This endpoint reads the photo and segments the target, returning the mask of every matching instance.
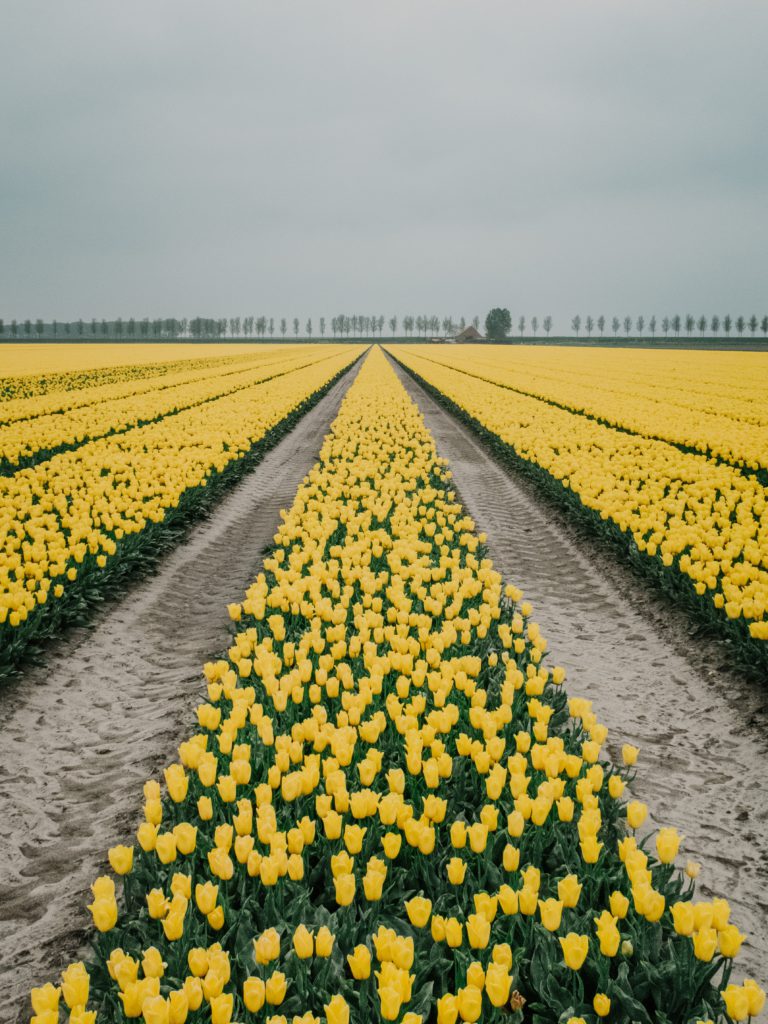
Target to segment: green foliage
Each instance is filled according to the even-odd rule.
[[[508,309],[496,307],[491,310],[486,316],[485,325],[486,336],[490,339],[495,340],[501,340],[507,337],[512,327],[512,322],[511,315]]]

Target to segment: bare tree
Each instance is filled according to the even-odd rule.
[[[732,319],[730,315],[726,315],[723,320],[723,329],[726,336],[729,336],[732,328]]]
[[[523,336],[525,330],[526,320],[525,316],[520,316],[518,323],[518,326],[521,337]]]
[[[651,333],[654,338],[656,334],[657,324],[657,318],[653,314],[649,320],[648,326]]]
[[[594,328],[594,320],[592,316],[588,315],[585,320],[585,329],[588,338],[592,335]]]
[[[735,323],[737,336],[743,336],[745,328],[745,320],[744,316],[740,315],[737,318]]]
[[[637,319],[636,325],[637,327],[637,333],[642,336],[644,332],[645,325],[645,321],[644,316],[640,315]]]
[[[720,319],[718,315],[714,315],[711,319],[711,330],[712,334],[716,336],[720,329]]]
[[[535,338],[536,337],[539,324],[538,317],[534,316],[531,321],[531,327]]]
[[[578,337],[580,332],[581,326],[582,321],[580,315],[575,315],[572,320],[572,328]]]
[[[543,327],[547,336],[549,336],[553,323],[551,316],[547,315],[543,321]]]
[[[632,327],[632,318],[628,316],[624,318],[624,328],[626,336],[628,337]]]
[[[602,338],[604,334],[605,322],[606,324],[605,316],[601,314],[597,320],[597,326],[600,332]]]

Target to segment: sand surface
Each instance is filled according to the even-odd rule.
[[[446,411],[398,367],[399,377],[420,408],[442,456],[450,461],[457,489],[479,529],[487,531],[490,554],[505,580],[522,587],[547,640],[552,662],[566,667],[568,692],[592,699],[599,718],[609,727],[608,750],[617,759],[624,741],[642,748],[633,795],[647,802],[657,825],[675,825],[686,836],[679,863],[690,857],[703,863],[698,889],[704,896],[723,895],[733,904],[732,919],[749,937],[736,960],[735,979],[751,975],[764,985],[768,979],[768,744],[768,688],[744,680],[727,668],[727,646],[695,635],[690,620],[582,532],[569,527],[564,518],[538,498],[532,486],[500,466],[471,431]]]
[[[281,509],[290,507],[301,480],[315,462],[322,440],[357,369],[352,369],[337,384],[180,545],[161,562],[155,575],[132,586],[118,602],[110,603],[91,627],[72,631],[35,666],[0,689],[0,957],[0,1022],[29,1020],[29,988],[52,979],[79,954],[90,932],[89,885],[106,867],[106,849],[131,840],[141,816],[143,783],[176,758],[177,744],[191,732],[194,706],[206,697],[201,666],[228,646],[227,602],[237,601],[260,569],[263,549],[272,541]]]

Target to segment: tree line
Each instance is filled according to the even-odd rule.
[[[386,329],[390,337],[453,337],[470,325],[480,330],[480,320],[431,315],[384,316],[380,315],[339,314],[328,319],[251,316],[224,318],[125,318],[46,322],[41,319],[4,322],[0,317],[0,338],[44,339],[145,340],[190,338],[194,340],[253,337],[276,339],[299,338],[383,337]],[[573,316],[570,326],[575,337],[679,337],[683,331],[689,338],[695,331],[701,336],[754,336],[758,331],[768,337],[768,316],[699,316],[676,314],[672,316],[629,317]],[[489,312],[484,324],[486,336],[492,340],[501,340],[515,333],[524,336],[551,335],[554,322],[552,316],[518,316],[515,326],[508,308],[495,308]]]
[[[708,332],[713,336],[730,336],[732,332],[738,337],[746,336],[747,330],[753,337],[759,329],[762,334],[768,336],[768,314],[759,319],[754,314],[748,318],[744,316],[716,315],[710,317],[675,314],[658,318],[655,314],[646,319],[642,314],[636,318],[627,316],[622,319],[614,315],[610,321],[603,315],[597,317],[576,315],[571,322],[571,328],[575,337],[580,337],[583,329],[585,338],[593,338],[599,333],[599,337],[619,337],[623,336],[679,337],[683,330],[690,337],[695,330],[703,338]],[[513,318],[508,309],[496,307],[489,312],[485,321],[486,337],[499,340],[508,337],[513,331]],[[547,337],[552,332],[553,322],[552,316],[546,316],[541,319],[534,315],[528,323],[526,316],[522,315],[517,319],[517,331],[522,338],[527,333],[536,337],[541,329]]]
[[[272,338],[301,337],[382,337],[387,328],[390,337],[398,336],[398,329],[406,336],[453,336],[466,328],[468,322],[463,316],[457,321],[450,317],[440,317],[433,315],[399,316],[340,314],[330,318],[306,319],[282,317],[251,316],[224,318],[125,318],[46,322],[42,319],[5,322],[0,318],[0,336],[31,339],[38,338],[119,339],[174,339],[178,338],[209,339],[252,337]],[[479,330],[480,320],[476,315],[470,323]]]

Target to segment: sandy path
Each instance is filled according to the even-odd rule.
[[[353,368],[334,387],[224,500],[209,519],[193,529],[184,543],[161,562],[156,575],[133,586],[118,603],[112,603],[90,629],[72,631],[43,661],[0,691],[0,1021],[28,1020],[30,986],[54,979],[79,950],[89,929],[88,886],[105,867],[107,847],[130,838],[140,818],[143,782],[175,757],[176,746],[190,732],[192,708],[204,695],[201,665],[226,646],[228,601],[237,600],[259,570],[263,547],[271,542],[282,508],[290,507],[301,480],[316,459],[323,438],[354,375]]]
[[[699,890],[706,895],[726,895],[733,907],[732,919],[749,937],[739,955],[735,977],[750,973],[764,984],[768,979],[768,784],[764,773],[768,751],[768,693],[728,672],[726,647],[694,636],[689,620],[603,551],[598,543],[569,527],[560,516],[537,497],[531,485],[502,469],[473,435],[399,368],[401,379],[420,408],[443,456],[449,459],[458,491],[479,528],[487,531],[490,553],[503,577],[523,588],[550,647],[553,662],[567,667],[570,693],[591,698],[598,716],[609,728],[608,750],[617,757],[623,742],[632,742],[643,748],[633,792],[648,803],[659,825],[676,825],[686,837],[682,853],[703,863]]]

